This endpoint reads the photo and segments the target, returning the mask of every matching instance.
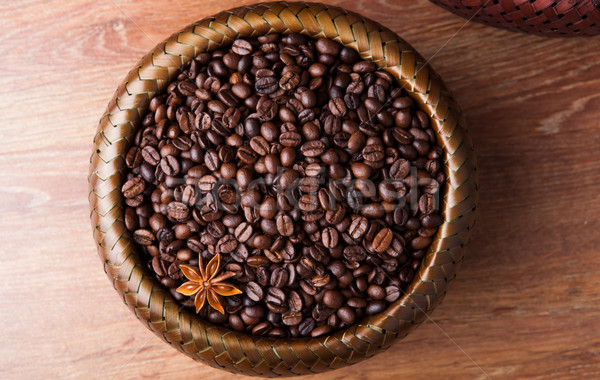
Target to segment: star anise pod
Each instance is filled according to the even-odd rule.
[[[230,296],[242,293],[242,291],[230,284],[222,282],[236,275],[232,272],[226,272],[218,276],[215,276],[219,270],[220,262],[220,254],[216,254],[204,268],[202,258],[199,254],[199,264],[200,274],[195,268],[185,265],[179,266],[185,277],[191,281],[186,282],[176,289],[176,291],[186,296],[192,296],[196,293],[195,300],[196,311],[197,313],[202,309],[207,299],[210,306],[224,314],[224,309],[220,301],[220,296]]]

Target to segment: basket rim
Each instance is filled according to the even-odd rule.
[[[147,327],[164,340],[194,359],[204,361],[211,366],[252,375],[292,375],[318,372],[354,363],[389,347],[396,338],[401,338],[421,323],[445,294],[447,284],[453,280],[464,253],[474,221],[478,188],[473,150],[468,137],[461,112],[441,80],[418,53],[395,33],[379,24],[342,8],[315,3],[272,2],[249,5],[218,13],[191,24],[164,40],[138,62],[119,86],[100,121],[94,140],[88,180],[91,220],[99,256],[103,260],[105,272],[124,301]],[[402,297],[380,314],[369,316],[349,327],[318,338],[267,338],[236,331],[201,320],[196,314],[179,307],[167,290],[147,272],[123,223],[124,207],[121,192],[121,170],[124,166],[124,157],[152,97],[165,89],[181,68],[200,52],[213,50],[240,37],[254,37],[268,32],[290,33],[297,32],[313,37],[326,37],[357,50],[363,59],[373,61],[393,75],[430,119],[445,154],[445,167],[447,178],[442,204],[444,220],[430,247],[418,273]],[[209,338],[219,337],[238,341],[247,362],[236,357],[227,343],[218,344]],[[316,362],[327,362],[327,366],[309,365],[311,354],[300,354],[298,350],[318,352]],[[295,355],[286,355],[282,343],[288,344]],[[320,352],[324,346],[330,353]],[[274,353],[278,358],[267,358]]]

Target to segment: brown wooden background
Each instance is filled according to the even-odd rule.
[[[355,366],[330,373],[329,379],[412,377],[417,379],[478,378],[600,378],[600,43],[600,39],[550,39],[511,33],[471,23],[440,49],[466,22],[422,0],[337,0],[330,3],[358,11],[399,33],[433,64],[455,94],[466,114],[478,154],[481,189],[480,213],[469,256],[448,296],[429,321],[387,352]],[[230,375],[195,362],[176,352],[146,330],[120,301],[104,275],[92,240],[87,199],[87,172],[92,138],[97,123],[119,82],[142,55],[167,36],[195,20],[249,1],[28,0],[0,2],[0,282],[0,378],[193,378],[227,379]]]

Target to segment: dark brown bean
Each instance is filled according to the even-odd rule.
[[[318,337],[329,333],[334,329],[329,325],[322,325],[312,330],[311,335],[311,337]]]
[[[281,288],[287,283],[289,275],[287,270],[284,268],[279,267],[274,269],[271,274],[270,281],[271,286],[278,288]]]
[[[155,238],[154,234],[150,230],[146,229],[138,229],[133,233],[133,237],[135,242],[141,245],[148,246],[152,244],[154,242]]]
[[[339,98],[334,98],[329,101],[328,106],[329,109],[332,114],[339,117],[343,117],[346,115],[347,111],[347,107],[343,99],[338,97]]]
[[[362,153],[363,158],[368,161],[373,162],[382,160],[384,157],[384,150],[382,146],[380,145],[368,145],[363,148]]]
[[[217,244],[217,249],[219,253],[223,253],[226,254],[230,253],[237,248],[238,244],[238,240],[231,234],[227,234],[220,239]]]
[[[267,155],[269,153],[270,147],[268,142],[266,141],[264,137],[260,136],[254,136],[250,141],[250,146],[258,155],[263,156]]]
[[[282,321],[284,325],[290,326],[294,326],[300,324],[302,321],[302,312],[288,311],[282,315]]]
[[[356,314],[353,309],[347,306],[343,306],[337,310],[337,314],[340,319],[344,322],[348,324],[351,324],[355,322],[356,318]]]
[[[247,55],[252,53],[253,49],[251,43],[246,40],[242,39],[238,39],[233,42],[232,47],[232,51],[237,54],[242,56]]]
[[[264,296],[264,293],[262,287],[254,281],[251,281],[246,284],[245,293],[250,299],[256,302],[258,302],[262,300]]]
[[[353,239],[357,240],[361,238],[366,232],[368,227],[368,222],[366,218],[362,216],[353,216],[352,222],[348,228],[348,232]]]
[[[189,214],[189,210],[187,205],[183,203],[179,202],[170,202],[167,207],[168,215],[172,218],[177,221],[184,221],[188,218]]]
[[[373,240],[372,244],[373,248],[376,252],[384,252],[390,245],[392,241],[393,236],[392,231],[388,228],[382,228],[377,234]]]
[[[262,256],[252,256],[247,259],[247,264],[251,267],[257,268],[260,267],[268,266],[270,262],[266,257]]]
[[[294,224],[292,219],[289,215],[285,214],[281,214],[277,216],[276,223],[277,229],[280,235],[285,236],[291,236],[294,232]]]
[[[300,151],[304,156],[309,157],[317,157],[324,153],[325,147],[325,146],[322,141],[318,140],[312,140],[314,141],[309,141],[305,143],[300,147]]]
[[[327,290],[324,294],[323,299],[323,303],[328,307],[334,309],[338,309],[342,306],[344,302],[344,298],[340,292],[335,290]]]
[[[139,195],[144,191],[146,186],[146,182],[140,177],[134,177],[129,180],[122,186],[121,190],[124,196],[130,199],[135,197]]]

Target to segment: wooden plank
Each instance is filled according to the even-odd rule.
[[[600,307],[600,196],[600,106],[600,39],[550,39],[512,33],[470,23],[448,41],[466,22],[423,0],[338,0],[325,2],[358,11],[399,33],[428,59],[454,93],[465,114],[477,151],[481,193],[478,221],[467,258],[442,305],[421,327],[385,352],[365,362],[329,373],[327,379],[364,379],[405,378],[422,379],[505,378],[600,378]],[[197,363],[168,346],[140,324],[112,288],[97,257],[89,221],[87,176],[91,145],[97,123],[119,83],[142,56],[170,34],[205,16],[252,1],[207,0],[202,2],[145,1],[111,1],[75,0],[67,2],[32,0],[25,5],[13,1],[0,4],[0,54],[3,71],[0,80],[2,117],[0,156],[0,277],[3,283],[0,304],[0,378],[191,378],[230,379],[231,374]],[[322,374],[302,378],[323,379]]]

